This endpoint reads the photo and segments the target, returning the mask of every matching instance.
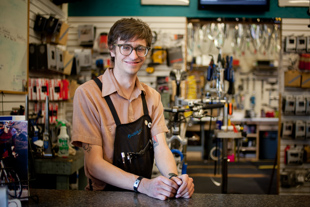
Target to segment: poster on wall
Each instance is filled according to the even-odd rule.
[[[1,10],[0,15],[0,71],[1,74],[0,79],[0,92],[9,93],[16,93],[27,94],[28,64],[28,0],[0,0],[0,6]]]
[[[29,197],[28,172],[28,122],[26,121],[24,116],[0,116],[0,153],[1,157],[0,162],[1,177],[0,179],[1,183],[0,186],[7,186],[7,194],[10,200],[11,199],[15,198],[23,200]]]

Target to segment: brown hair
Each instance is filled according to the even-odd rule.
[[[108,45],[110,50],[113,50],[114,46],[116,43],[118,39],[125,41],[127,41],[133,39],[143,39],[146,41],[147,47],[150,47],[152,42],[152,32],[148,24],[139,19],[129,18],[123,18],[114,23],[114,24],[110,29],[108,36]]]

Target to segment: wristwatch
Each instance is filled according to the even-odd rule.
[[[167,175],[171,176],[168,178],[171,179],[173,177],[177,177],[178,175],[174,173],[170,173]]]
[[[143,178],[142,176],[139,176],[134,183],[133,188],[136,193],[138,193],[138,188],[140,183]]]

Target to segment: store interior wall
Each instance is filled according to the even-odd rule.
[[[52,13],[61,18],[66,20],[68,15],[70,20],[77,20],[70,28],[71,32],[69,37],[68,48],[71,52],[75,46],[74,24],[84,23],[91,23],[91,19],[86,18],[81,16],[95,16],[96,21],[102,19],[108,19],[108,17],[104,18],[104,16],[138,16],[145,15],[146,18],[152,19],[163,18],[163,19],[158,20],[158,24],[163,24],[164,18],[158,16],[176,16],[184,21],[186,17],[196,17],[200,18],[213,17],[236,17],[236,15],[242,17],[259,17],[266,18],[278,16],[281,17],[303,18],[308,18],[306,11],[307,8],[279,8],[276,1],[270,1],[270,11],[263,13],[252,14],[230,11],[226,12],[206,11],[197,10],[197,0],[191,0],[189,6],[151,6],[141,5],[139,1],[129,2],[125,0],[118,0],[111,2],[111,5],[105,5],[104,1],[94,1],[90,3],[86,1],[79,1],[72,3],[62,5],[63,9],[61,9],[48,1],[34,0],[30,2],[30,11],[29,15],[30,19],[29,26],[29,42],[40,42],[40,37],[33,32],[33,27],[34,15],[37,13],[44,13],[42,14]],[[0,113],[3,114],[8,114],[13,107],[17,108],[25,102],[25,95],[5,94],[0,96],[2,101]],[[160,75],[164,76],[167,75],[167,67],[159,68],[151,78],[143,69],[139,75],[142,79],[144,81],[151,85],[154,83],[155,79],[154,77]],[[180,27],[171,33],[185,33],[185,27],[183,31],[180,25]],[[300,31],[296,28],[294,28],[294,33],[304,34],[304,30]],[[107,30],[110,25],[106,25],[99,29]],[[174,25],[173,18],[169,22],[172,26]],[[292,29],[288,29],[287,33],[292,33]],[[81,19],[87,20],[85,22]]]
[[[40,0],[31,0],[29,4],[29,43],[41,43],[41,34],[37,33],[33,30],[35,19],[37,14],[48,15],[53,15],[63,21],[67,21],[68,15],[68,8],[66,3],[61,7],[57,6],[50,1]],[[14,94],[8,94],[0,94],[0,115],[9,115],[13,109],[18,109],[21,105],[25,107],[26,99],[26,95]],[[65,117],[68,113],[70,117],[71,109],[70,103],[65,103],[59,102],[60,106],[58,111],[59,119],[65,119]],[[47,74],[33,74],[29,71],[29,77],[35,77],[39,78],[42,77],[46,77]],[[29,113],[34,112],[33,105],[34,102],[29,102]],[[58,75],[57,78],[62,78],[62,76]],[[1,83],[0,86],[1,88]]]

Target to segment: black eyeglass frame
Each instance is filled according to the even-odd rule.
[[[119,47],[120,51],[121,54],[125,56],[127,56],[131,55],[132,51],[135,50],[138,57],[146,57],[151,48],[152,47],[148,47],[141,45],[140,45],[135,48],[131,45],[129,44],[114,44],[114,45]],[[130,53],[128,55],[124,55],[121,51],[122,51],[121,48],[123,46],[129,46],[131,49]],[[137,50],[139,47],[142,47],[146,49],[145,55],[143,56],[138,55]]]

